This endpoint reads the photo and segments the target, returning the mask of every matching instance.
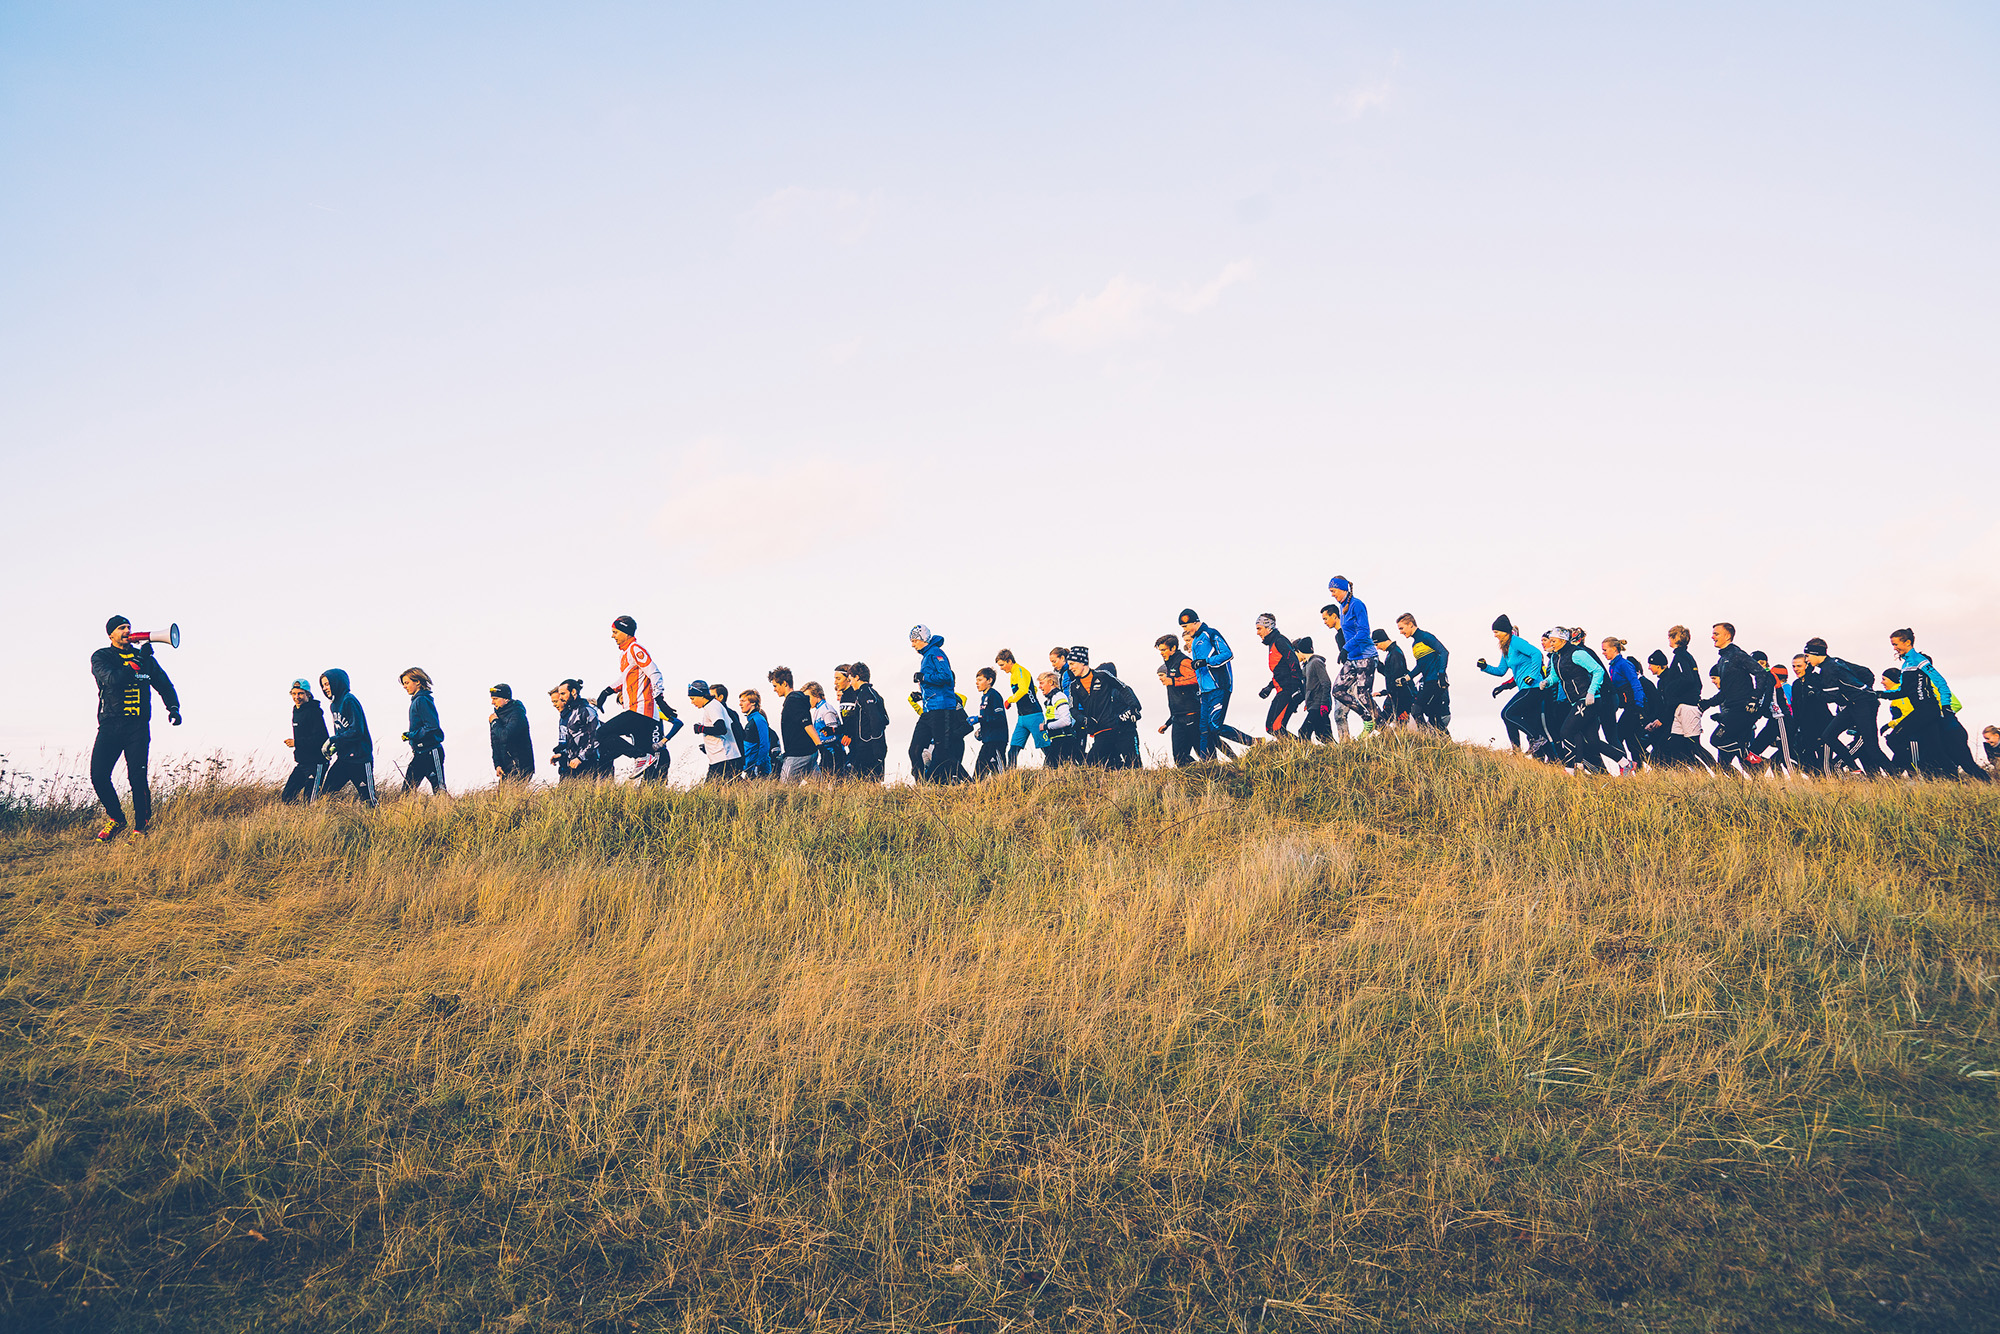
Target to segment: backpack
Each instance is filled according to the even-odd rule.
[[[1141,717],[1144,710],[1135,690],[1121,679],[1113,677],[1118,686],[1117,702],[1119,715],[1129,714],[1134,722]]]
[[[1854,690],[1867,690],[1872,688],[1873,678],[1866,669],[1847,661],[1829,657],[1825,665],[1832,669],[1835,680],[1843,689]]]

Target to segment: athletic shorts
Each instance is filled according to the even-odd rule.
[[[1049,743],[1044,726],[1045,713],[1017,715],[1010,739],[1010,747],[1023,749],[1031,739],[1037,748],[1047,750]]]
[[[1703,730],[1703,717],[1701,712],[1696,706],[1685,704],[1677,705],[1671,730],[1674,735],[1694,737],[1701,737]]]

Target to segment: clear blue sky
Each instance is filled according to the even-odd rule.
[[[1474,658],[1497,611],[1657,645],[1667,624],[1735,620],[1747,645],[1789,655],[1810,634],[1875,667],[1888,629],[1913,623],[1980,723],[2000,718],[2000,520],[1994,504],[2000,385],[2000,12],[1989,5],[1477,5],[229,6],[13,5],[0,9],[0,497],[10,554],[0,655],[0,750],[20,761],[88,745],[93,700],[86,662],[108,613],[184,624],[189,645],[169,655],[190,719],[158,748],[276,755],[290,678],[348,667],[388,758],[401,759],[400,668],[432,671],[462,781],[484,769],[486,686],[511,682],[547,738],[543,690],[563,675],[610,681],[609,618],[630,611],[676,689],[693,675],[747,686],[778,661],[826,681],[833,662],[865,657],[894,696],[915,663],[902,636],[919,619],[945,634],[963,678],[1005,644],[1032,662],[1057,641],[1117,659],[1159,715],[1149,642],[1192,603],[1255,659],[1254,614],[1313,631],[1329,574],[1351,575],[1381,622],[1410,609],[1455,650],[1462,736],[1496,732]],[[1260,664],[1245,662],[1235,721],[1255,724]]]

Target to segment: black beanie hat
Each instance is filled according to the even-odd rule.
[[[1507,633],[1511,635],[1514,633],[1514,627],[1509,617],[1504,613],[1496,618],[1491,627],[1493,631]]]
[[[1805,642],[1803,652],[1808,655],[1816,655],[1823,656],[1827,655],[1827,643],[1823,638],[1815,637]]]
[[[498,698],[512,701],[513,697],[510,685],[503,683],[493,685],[489,689],[489,697]]]
[[[1313,641],[1310,636],[1301,636],[1292,641],[1295,652],[1310,654],[1314,651]]]
[[[128,627],[131,623],[129,618],[119,615],[115,615],[106,620],[105,633],[109,635],[122,625]]]
[[[636,634],[636,621],[629,615],[619,615],[612,623],[612,628],[630,636]]]
[[[1190,608],[1182,608],[1178,618],[1179,624],[1185,625],[1201,621],[1199,614]]]
[[[1669,664],[1669,657],[1662,650],[1654,650],[1649,656],[1647,660],[1650,665],[1664,667]]]

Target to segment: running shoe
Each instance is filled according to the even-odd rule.
[[[94,836],[94,841],[101,843],[109,843],[128,827],[121,821],[107,819],[101,828]]]
[[[636,759],[634,768],[630,777],[632,781],[639,781],[657,763],[657,757],[653,755],[646,755]]]

